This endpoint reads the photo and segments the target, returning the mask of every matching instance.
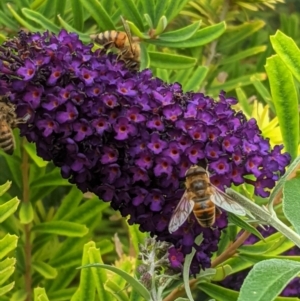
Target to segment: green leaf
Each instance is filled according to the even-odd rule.
[[[38,287],[34,289],[34,301],[49,301],[49,300],[46,293],[45,289],[40,287]]]
[[[149,15],[150,14],[144,14],[144,18],[145,18],[148,25],[150,29],[154,28],[154,25],[152,19]],[[151,1],[145,1],[143,2],[150,3],[151,3]],[[144,10],[147,11],[149,10]]]
[[[76,30],[81,31],[83,30],[84,21],[83,18],[83,8],[81,4],[80,0],[72,0],[70,1],[71,5],[73,18],[73,25]]]
[[[277,30],[276,34],[270,37],[271,42],[274,49],[283,62],[296,78],[299,82],[300,80],[300,51],[297,45],[293,39],[287,36],[283,33],[281,31]]]
[[[48,165],[49,162],[44,160],[36,154],[36,149],[34,144],[27,143],[23,145],[26,151],[30,157],[35,163],[38,167],[42,168]]]
[[[20,208],[19,216],[21,224],[28,224],[33,221],[34,215],[34,211],[31,202],[22,202]]]
[[[47,222],[36,225],[32,228],[32,232],[33,231],[41,233],[47,233],[66,236],[71,237],[81,237],[87,234],[88,232],[88,228],[84,225],[79,224],[71,222],[63,221],[50,221],[52,222]]]
[[[254,86],[260,95],[266,103],[267,104],[268,104],[271,110],[275,113],[275,108],[271,98],[271,96],[269,92],[261,81],[256,79],[254,76],[252,79],[252,82]]]
[[[116,283],[109,279],[105,285],[105,289],[109,292],[110,292],[110,294],[114,296],[114,301],[116,300],[119,301],[129,301],[129,299],[127,293],[124,288],[121,287]]]
[[[158,35],[162,33],[165,29],[167,27],[168,23],[166,16],[163,15],[159,20],[157,26],[155,30],[155,34]]]
[[[8,2],[7,4],[6,4],[9,10],[13,16],[19,23],[22,26],[28,29],[29,31],[34,32],[38,31],[38,29],[30,24],[31,23],[26,22],[23,17],[20,16],[13,8]]]
[[[11,267],[6,267],[5,269],[0,271],[0,285],[1,285],[7,281],[11,275],[15,272],[15,267],[13,266],[9,266]]]
[[[91,269],[82,269],[80,272],[80,283],[79,287],[80,293],[80,300],[94,300],[95,298],[95,284],[93,274]],[[90,248],[95,248],[95,243],[92,241],[84,245],[83,255],[82,258],[82,265],[87,265],[90,261],[89,256],[89,252]]]
[[[12,182],[10,181],[6,181],[5,184],[1,185],[0,186],[0,196],[4,195],[4,193],[8,191],[11,186]]]
[[[151,37],[147,34],[146,34],[139,30],[139,28],[133,23],[129,21],[125,21],[128,25],[133,36],[136,36],[142,39],[148,39]]]
[[[98,295],[100,300],[107,300],[107,301],[111,300],[111,299],[104,287],[104,285],[107,280],[107,274],[105,269],[91,269],[93,275],[94,281]],[[97,249],[93,247],[90,247],[88,251],[89,258],[89,262],[90,264],[97,263],[103,264],[103,261],[101,257],[100,249]]]
[[[232,213],[228,212],[227,213],[229,221],[230,222],[247,231],[258,237],[260,240],[264,240],[264,238],[258,230],[254,227],[248,223],[240,217]]]
[[[245,22],[241,25],[237,26],[232,26],[232,29],[228,29],[228,30],[225,36],[224,34],[224,39],[220,44],[220,49],[223,49],[227,47],[231,47],[239,42],[252,35],[263,27],[265,26],[265,22],[262,20],[255,20],[257,21]]]
[[[89,35],[81,33],[71,26],[59,16],[58,15],[58,19],[63,28],[65,29],[69,32],[73,32],[77,33],[81,41],[85,43],[89,43],[90,42],[90,38]]]
[[[251,116],[252,110],[252,108],[248,101],[247,97],[243,89],[241,88],[236,88],[236,92],[239,104],[240,104],[244,112],[249,116]]]
[[[6,256],[8,256],[6,255],[17,247],[18,237],[15,235],[6,234],[0,241],[0,259],[1,259]]]
[[[143,21],[141,17],[141,12],[139,12],[133,0],[125,0],[127,1],[120,0],[116,0],[115,3],[120,9],[122,11],[122,15],[126,17],[125,18],[137,25],[137,27],[141,29],[142,30],[144,30]]]
[[[298,156],[292,163],[288,168],[283,176],[280,178],[275,187],[272,191],[269,198],[269,208],[271,208],[273,207],[273,203],[275,198],[281,190],[282,189],[285,182],[291,175],[291,174],[295,172],[295,170],[299,169],[300,160],[300,156]]]
[[[145,45],[145,43],[141,43],[140,45],[141,55],[140,70],[143,70],[150,67],[150,59],[147,49]]]
[[[300,220],[299,220],[300,202],[299,198],[300,192],[300,178],[295,178],[285,182],[283,190],[283,211],[288,220],[289,220],[295,229],[298,234],[300,234]]]
[[[237,52],[239,53],[230,56],[226,58],[222,59],[221,64],[222,65],[234,63],[234,62],[242,60],[248,57],[253,56],[259,53],[266,51],[267,47],[268,46],[256,46],[243,51]]]
[[[295,262],[290,260],[270,259],[258,263],[254,266],[245,279],[241,288],[239,297],[237,301],[247,301],[251,300],[262,301],[271,301],[275,299],[277,295],[281,293],[285,286],[295,277],[300,273],[300,263]]]
[[[202,66],[198,66],[194,71],[190,77],[189,77],[187,82],[184,86],[184,91],[199,91],[201,86],[207,75],[209,70],[208,67]]]
[[[153,67],[165,69],[173,69],[171,70],[178,69],[182,69],[189,68],[193,67],[196,63],[196,59],[194,58],[189,57],[180,55],[170,54],[159,52],[152,52],[148,52],[150,58],[151,66]]]
[[[34,270],[35,270],[40,274],[46,279],[52,279],[56,278],[57,274],[57,270],[47,263],[40,261],[34,261],[33,263],[32,261],[32,266]]]
[[[0,205],[0,223],[2,223],[4,221],[16,211],[20,202],[20,200],[16,197],[4,203],[5,204]]]
[[[6,294],[8,292],[14,288],[14,286],[15,282],[13,282],[9,283],[9,284],[5,286],[0,288],[0,296],[2,296]]]
[[[196,252],[196,250],[197,249],[193,248],[191,253],[187,255],[184,261],[183,272],[183,278],[185,290],[187,296],[190,301],[194,301],[189,284],[189,282],[190,268],[192,260]],[[203,241],[203,237],[202,232],[201,234],[197,236],[194,243],[197,245],[201,245],[202,241]]]
[[[98,267],[107,269],[117,274],[126,280],[133,288],[135,290],[146,300],[151,300],[150,294],[148,290],[136,279],[129,274],[113,266],[108,265],[104,264],[94,263],[95,264],[90,264],[80,267],[81,268]]]
[[[38,12],[31,10],[27,8],[22,8],[22,13],[29,19],[41,25],[43,29],[48,30],[51,32],[56,33],[58,33],[60,30],[61,29],[48,19]]]
[[[199,29],[202,22],[201,20],[199,21],[194,23],[190,25],[175,31],[171,31],[164,33],[159,36],[159,39],[165,41],[173,41],[175,42],[184,41],[192,37],[198,30]]]
[[[292,159],[296,159],[299,140],[299,124],[298,101],[297,94],[292,75],[286,67],[286,66],[279,56],[275,55],[267,59],[267,63],[265,67],[268,74],[272,96],[282,135],[286,151],[290,153]]]
[[[226,22],[222,22],[217,24],[209,26],[203,29],[198,30],[190,39],[184,41],[176,42],[178,41],[171,42],[173,41],[165,41],[158,39],[160,38],[154,39],[152,39],[146,42],[148,42],[154,44],[158,46],[174,48],[188,48],[200,46],[205,45],[218,38],[224,33],[226,28]]]
[[[80,0],[82,6],[86,8],[86,9],[91,15],[98,25],[100,30],[103,31],[108,30],[115,29],[114,23],[109,15],[103,7],[101,3],[102,2],[100,2],[96,0],[90,0],[88,1],[84,0]]]
[[[185,6],[189,0],[173,0],[169,1],[157,1],[160,2],[167,2],[168,4],[168,6],[165,12],[165,14],[169,22],[175,18]]]
[[[135,224],[134,225],[128,226],[129,234],[130,234],[129,236],[135,252],[135,254],[139,254],[139,245],[143,243],[148,236],[148,235],[145,231],[144,233],[139,230],[139,226]]]
[[[236,301],[238,297],[239,293],[239,292],[231,290],[225,288],[211,283],[205,282],[201,282],[199,286],[200,291],[201,290],[211,297],[215,298],[216,300],[229,301]],[[256,299],[252,299],[251,301],[256,301]]]
[[[220,90],[223,90],[227,92],[234,90],[238,87],[240,87],[247,86],[252,84],[252,80],[253,76],[255,76],[260,80],[265,80],[266,78],[266,74],[264,73],[258,73],[254,74],[251,74],[243,76],[230,80],[226,81],[226,82],[221,84],[213,85],[210,87],[209,92],[213,94],[219,94]]]
[[[58,168],[54,168],[52,171],[47,173],[41,177],[37,178],[36,180],[31,183],[31,189],[33,188],[37,188],[49,186],[53,187],[54,186],[71,186],[71,184],[65,179],[61,178],[61,173],[59,169]]]

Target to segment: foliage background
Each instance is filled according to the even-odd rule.
[[[151,67],[155,75],[168,82],[180,82],[185,91],[201,91],[215,98],[221,89],[240,100],[236,109],[242,109],[247,116],[256,118],[264,136],[270,138],[272,145],[284,143],[294,159],[298,153],[299,131],[287,134],[285,129],[289,126],[281,121],[285,112],[274,104],[273,97],[265,67],[267,60],[274,52],[270,38],[278,29],[299,44],[300,5],[298,1],[249,1],[197,0],[193,1],[119,0],[80,0],[65,1],[59,0],[17,0],[0,2],[0,42],[16,35],[20,28],[34,32],[47,30],[58,33],[61,28],[78,33],[83,42],[90,42],[90,34],[116,29],[122,30],[120,15],[129,21],[132,33],[141,39],[142,51],[141,62],[142,68]],[[16,214],[12,214],[16,209],[16,202],[12,202],[3,212],[8,212],[0,227],[2,240],[0,241],[3,270],[0,293],[0,300],[105,300],[141,300],[128,287],[123,277],[107,272],[93,272],[93,279],[101,279],[104,287],[92,279],[88,269],[80,271],[75,269],[95,258],[109,264],[113,264],[132,275],[137,262],[138,242],[142,242],[146,235],[139,232],[137,227],[128,227],[127,223],[105,203],[88,194],[84,195],[60,176],[60,171],[49,162],[45,162],[36,156],[35,147],[20,139],[16,130],[17,147],[14,156],[8,156],[1,151],[0,164],[1,168],[0,183],[12,180],[11,187],[3,185],[2,205],[17,196],[21,201]],[[257,243],[256,248],[244,250],[244,256],[230,258],[218,268],[214,280],[221,280],[227,275],[252,266],[257,260],[258,249],[262,261],[264,255],[273,257],[292,247],[292,243],[277,233],[264,241]],[[207,277],[199,278],[203,283],[199,287],[202,292],[194,300],[237,300],[238,293],[207,282]],[[240,228],[232,224],[225,233],[217,255],[221,254],[235,238]],[[243,185],[237,189],[247,196],[253,197],[258,204],[265,204],[266,200],[253,196],[252,188]],[[277,211],[280,217],[288,223],[279,204]],[[294,86],[298,95],[299,81],[295,78]],[[298,121],[298,112],[293,112],[291,119]],[[16,262],[6,262],[8,257],[14,257]],[[288,98],[283,106],[289,106]],[[230,266],[229,272],[223,266]]]

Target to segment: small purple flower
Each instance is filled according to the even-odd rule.
[[[58,111],[56,114],[57,121],[61,124],[65,123],[69,123],[75,120],[77,120],[76,119],[78,115],[78,111],[75,106],[70,103],[67,103],[64,111]]]
[[[124,140],[128,138],[130,136],[128,135],[134,136],[137,132],[137,130],[135,126],[131,124],[130,124],[129,120],[125,117],[119,117],[117,120],[115,126],[114,124],[114,129],[116,133],[115,139],[120,140]]]
[[[28,59],[24,61],[24,67],[21,67],[17,70],[16,75],[22,76],[23,80],[28,81],[34,77],[35,76],[36,68],[35,64],[30,60]]]
[[[84,119],[83,119],[74,123],[73,128],[76,133],[76,134],[73,139],[76,141],[81,141],[85,139],[87,137],[93,134],[93,131],[88,121]]]
[[[161,117],[158,115],[154,115],[152,119],[148,121],[147,122],[147,128],[159,131],[164,131],[165,127],[164,128],[164,124]]]
[[[179,270],[181,269],[184,261],[184,254],[179,251],[173,247],[168,250],[169,254],[169,260],[172,268]]]
[[[153,133],[151,136],[151,141],[148,145],[148,148],[156,155],[160,153],[167,147],[167,143],[159,138],[160,137],[158,133]]]
[[[223,175],[229,172],[230,172],[230,165],[227,160],[228,159],[223,157],[215,161],[210,164],[210,168],[215,171],[215,173],[219,175]]]

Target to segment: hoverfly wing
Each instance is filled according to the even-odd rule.
[[[228,195],[216,187],[212,185],[213,193],[211,197],[211,201],[215,203],[218,206],[225,210],[241,216],[245,216],[246,214],[246,210],[232,198]]]
[[[179,202],[173,213],[169,223],[168,229],[170,233],[172,233],[176,231],[187,219],[193,210],[194,206],[194,202],[193,201],[188,199],[188,195],[186,191],[185,192]]]

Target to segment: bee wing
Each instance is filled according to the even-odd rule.
[[[194,206],[194,201],[190,200],[189,199],[186,190],[179,202],[173,213],[169,223],[168,229],[170,233],[172,233],[176,231],[186,220],[193,210]]]
[[[228,211],[238,215],[245,216],[246,214],[246,210],[232,198],[228,195],[216,187],[212,185],[213,195],[212,193],[211,199],[216,205]]]
[[[130,46],[132,53],[134,53],[133,44],[131,32],[129,27],[127,23],[123,17],[121,15],[121,18],[125,32],[126,32]]]

